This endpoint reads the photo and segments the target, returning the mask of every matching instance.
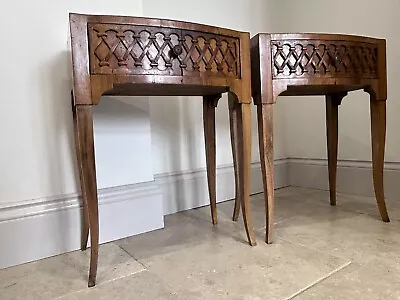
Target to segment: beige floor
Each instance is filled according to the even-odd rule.
[[[210,224],[210,213],[207,207],[167,216],[165,220],[165,229],[144,234],[101,246],[97,286],[90,289],[86,287],[88,252],[79,251],[0,271],[0,299],[141,299],[234,299],[388,299],[400,299],[400,202],[388,201],[388,207],[392,222],[387,225],[380,221],[374,198],[338,194],[338,207],[330,207],[327,192],[291,187],[276,191],[276,220],[275,243],[267,246],[263,241],[264,231],[264,212],[262,195],[252,196],[253,216],[259,244],[255,248],[247,245],[242,222],[235,223],[230,220],[233,202],[229,201],[218,205],[219,225],[214,227]]]

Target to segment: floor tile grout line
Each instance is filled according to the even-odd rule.
[[[325,280],[329,278],[333,275],[344,269],[353,263],[350,261],[345,264],[337,268],[326,275],[320,278],[312,283],[301,289],[295,293],[285,299],[285,300],[289,300],[293,299],[298,296],[302,294],[313,287]]]
[[[115,243],[119,248],[131,257],[138,263],[146,270],[148,270],[148,267],[146,266],[140,261],[125,249],[121,246],[119,244]]]

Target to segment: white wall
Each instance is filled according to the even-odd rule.
[[[71,77],[69,66],[70,56],[67,45],[68,35],[68,12],[142,15],[142,0],[96,1],[95,5],[89,0],[49,1],[50,0],[26,1],[9,1],[0,9],[0,34],[2,38],[0,50],[0,56],[3,60],[0,84],[2,92],[2,108],[0,112],[1,139],[0,156],[0,204],[17,202],[25,200],[72,193],[77,191],[71,110],[69,94]],[[122,180],[119,184],[124,184],[127,180]]]
[[[385,38],[387,39],[388,81],[387,126],[387,139],[386,162],[400,162],[400,138],[398,131],[400,124],[400,103],[397,98],[400,93],[399,77],[400,73],[400,61],[397,56],[400,51],[400,40],[397,30],[400,26],[400,20],[398,16],[400,9],[400,2],[395,0],[370,1],[356,0],[349,1],[339,0],[331,2],[307,0],[297,1],[282,0],[274,2],[274,9],[280,16],[273,19],[280,32],[325,32],[354,34]],[[323,97],[280,97],[278,101],[283,103],[286,140],[286,152],[289,157],[326,159],[325,104]],[[369,105],[368,94],[361,92],[352,92],[344,100],[339,111],[339,158],[347,160],[371,160]]]

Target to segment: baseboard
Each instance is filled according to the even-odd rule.
[[[155,180],[162,191],[164,202],[164,215],[203,206],[208,205],[209,201],[206,170],[204,169],[190,171],[177,173],[159,174],[155,176]],[[225,201],[234,198],[234,172],[232,164],[227,166],[219,166],[217,169],[217,202]],[[279,188],[287,186],[289,181],[288,164],[286,159],[275,160],[275,188]],[[251,194],[259,193],[263,191],[260,162],[256,162],[251,164],[251,185],[250,190]]]
[[[365,161],[360,161],[338,160],[337,183],[337,191],[339,192],[369,196],[374,196],[372,177],[372,169],[371,162]],[[289,185],[294,186],[328,190],[329,186],[328,181],[327,159],[310,159],[292,158],[287,160],[289,177]],[[385,163],[384,174],[384,181],[385,197],[391,199],[398,199],[400,194],[400,163],[393,162]]]
[[[79,249],[81,232],[81,207],[78,195],[74,194],[57,197],[25,201],[21,203],[0,206],[0,238],[1,244],[0,269]],[[163,211],[162,194],[155,182],[149,182],[99,190],[100,242],[102,243],[153,230],[163,227]]]
[[[155,175],[155,182],[136,184],[99,190],[100,239],[102,243],[153,230],[163,227],[163,215],[202,206],[209,204],[207,181],[205,168],[194,171]],[[7,267],[79,249],[80,245],[81,206],[77,194],[22,202],[0,206],[0,239],[1,243],[0,268]],[[328,190],[327,160],[290,158],[275,160],[275,188],[296,186]],[[339,192],[373,196],[371,163],[364,161],[342,161],[338,162],[337,188]],[[217,202],[234,199],[234,177],[233,166],[220,166],[217,170]],[[400,194],[400,163],[386,163],[384,172],[386,197],[397,199]],[[251,163],[251,194],[258,193],[263,191],[260,163]]]

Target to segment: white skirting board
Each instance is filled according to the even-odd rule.
[[[164,213],[165,215],[202,206],[209,205],[209,201],[206,172],[206,169],[184,172],[173,174],[159,174],[154,177],[162,192],[164,201]],[[234,199],[234,173],[232,165],[228,166],[221,166],[217,168],[217,202]],[[288,186],[289,178],[287,160],[285,159],[275,160],[275,188],[280,188]],[[251,164],[251,179],[250,194],[259,193],[263,191],[261,172],[261,167],[259,161]]]
[[[337,174],[337,192],[362,195],[367,196],[374,196],[372,176],[372,166],[371,162],[365,161],[353,161],[339,160]],[[292,158],[286,160],[289,167],[288,173],[289,175],[289,185],[294,186],[327,190],[329,189],[328,176],[328,164],[326,159],[308,159]],[[385,197],[391,199],[400,199],[400,163],[392,162],[386,162],[384,169],[384,183]]]
[[[135,184],[99,190],[100,243],[111,241],[164,227],[163,226],[163,215],[209,204],[208,190],[205,169],[188,172],[157,175],[154,182]],[[67,195],[59,197],[27,201],[13,206],[6,206],[0,207],[0,268],[3,268],[75,250],[80,249],[81,211],[80,203],[77,195]],[[217,187],[218,201],[233,199],[234,195],[234,174],[232,166],[222,166],[217,169]],[[275,178],[276,188],[288,186],[288,166],[285,160],[277,160],[276,165],[276,173]],[[251,193],[263,192],[260,163],[253,163],[251,170]]]
[[[79,249],[81,233],[81,207],[77,195],[67,195],[63,196],[22,202],[13,207],[7,206],[0,207],[0,269]],[[102,243],[153,230],[163,227],[163,205],[161,193],[155,181],[99,190],[100,243]]]

